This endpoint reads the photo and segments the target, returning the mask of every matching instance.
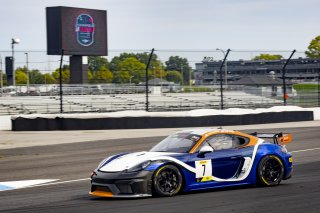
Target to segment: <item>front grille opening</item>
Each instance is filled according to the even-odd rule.
[[[125,194],[133,194],[133,191],[130,184],[116,184],[117,187],[120,191],[120,193]]]
[[[110,188],[106,186],[100,186],[92,185],[91,190],[91,192],[98,191],[111,192]]]

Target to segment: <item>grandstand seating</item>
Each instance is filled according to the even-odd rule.
[[[136,94],[118,94],[96,95],[67,95],[63,96],[63,110],[65,113],[88,112],[108,112],[126,110],[145,110],[145,94],[141,93]],[[220,92],[200,92],[198,93],[164,93],[160,95],[149,95],[149,109],[152,111],[162,111],[187,110],[205,108],[210,108],[219,109],[220,105]],[[4,97],[0,97],[0,115],[44,113],[60,113],[60,101],[59,96],[6,96]],[[281,100],[235,91],[228,92],[224,92],[224,103],[226,108],[235,107],[247,107],[254,108],[266,106],[281,105]]]

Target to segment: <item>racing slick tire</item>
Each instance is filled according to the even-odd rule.
[[[284,173],[284,167],[282,162],[280,158],[274,155],[268,155],[264,157],[263,157],[260,162],[258,166],[257,177],[259,185],[266,186],[274,186],[280,184],[281,180],[283,179]]]
[[[161,167],[155,172],[155,173],[153,177],[153,188],[156,195],[161,196],[173,196],[177,194],[180,190],[182,186],[183,180],[180,170],[175,166],[173,165],[165,165]]]

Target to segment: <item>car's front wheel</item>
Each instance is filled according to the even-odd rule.
[[[260,162],[258,168],[258,175],[257,173],[259,183],[264,186],[271,186],[278,185],[281,181],[283,179],[284,173],[284,169],[283,164],[280,158],[274,155],[269,155],[264,157],[263,157]]]
[[[177,167],[173,165],[164,165],[158,169],[154,175],[153,180],[153,184],[155,193],[160,196],[173,196],[177,194],[180,190],[182,186],[183,180],[181,173]]]

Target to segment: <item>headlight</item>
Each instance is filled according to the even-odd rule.
[[[126,170],[126,172],[135,172],[140,171],[144,169],[150,165],[151,163],[151,161],[148,161],[141,163]]]

